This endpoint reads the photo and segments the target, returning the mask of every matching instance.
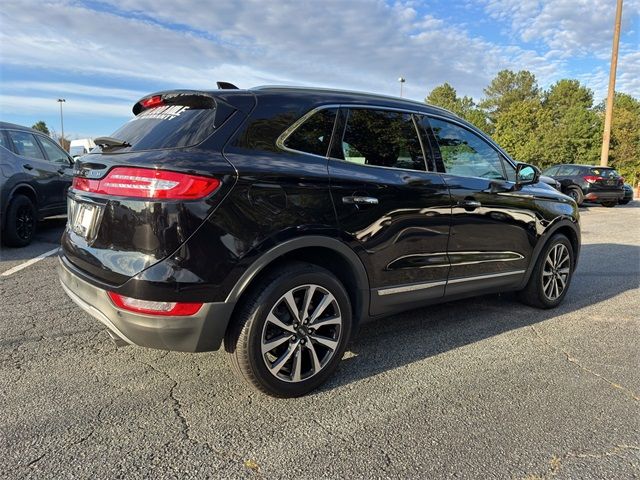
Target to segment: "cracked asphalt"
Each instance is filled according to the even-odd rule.
[[[487,296],[408,312],[364,326],[353,341],[335,377],[318,392],[300,399],[276,400],[254,392],[233,377],[223,352],[192,354],[113,346],[102,326],[70,302],[58,284],[53,256],[0,280],[0,478],[408,478],[617,479],[640,478],[640,201],[612,209],[595,206],[582,209],[583,248],[579,266],[564,305],[552,311],[539,311],[519,304],[511,294]],[[0,272],[52,248],[64,225],[60,220],[43,224],[36,243],[27,250],[0,250]]]

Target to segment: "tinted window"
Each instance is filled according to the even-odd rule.
[[[398,112],[380,111],[364,109],[353,109],[348,112],[347,122],[343,137],[341,154],[342,158],[350,162],[368,165],[417,170],[426,170],[422,150],[415,126],[411,115]]]
[[[44,137],[38,137],[46,154],[49,160],[56,163],[69,164],[68,156],[59,146],[52,141]]]
[[[116,149],[117,152],[186,147],[199,144],[207,138],[224,119],[217,118],[216,113],[218,109],[214,108],[199,109],[181,105],[170,105],[146,109],[109,136],[129,143],[132,147]]]
[[[14,145],[17,154],[24,157],[38,159],[45,159],[39,147],[33,134],[26,132],[11,130],[9,130],[8,133]]]
[[[590,171],[592,175],[596,175],[600,176],[604,178],[617,178],[620,176],[618,172],[616,170],[608,168],[591,168]]]
[[[551,176],[556,175],[559,168],[560,167],[555,166],[547,169],[542,172],[543,175]]]
[[[446,172],[456,175],[494,179],[504,179],[504,174],[501,156],[491,145],[472,132],[458,125],[437,119],[429,119],[439,146]]]
[[[71,156],[79,156],[84,155],[88,152],[84,146],[73,146],[70,148],[70,152],[69,152]]]
[[[288,137],[285,142],[285,147],[295,150],[322,156],[326,156],[329,146],[336,115],[336,109],[326,109],[313,114]]]
[[[572,176],[581,174],[580,169],[580,167],[576,166],[569,165],[565,165],[559,167],[557,175],[562,176]]]
[[[8,149],[11,150],[11,148],[9,147],[5,138],[5,133],[4,131],[0,131],[0,146]]]

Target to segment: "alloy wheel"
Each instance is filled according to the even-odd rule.
[[[543,291],[545,296],[551,301],[555,300],[561,296],[565,290],[567,286],[569,278],[571,266],[570,254],[566,245],[559,243],[552,247],[548,254],[544,264],[542,275]]]
[[[281,381],[296,382],[304,381],[318,374],[331,360],[339,345],[342,332],[342,317],[338,303],[333,294],[320,285],[308,284],[293,288],[280,297],[269,312],[262,330],[261,341],[261,353],[265,364],[270,373]]]
[[[34,227],[34,218],[33,214],[32,209],[27,206],[22,206],[18,208],[16,218],[16,232],[19,238],[23,240],[28,240],[32,236]]]

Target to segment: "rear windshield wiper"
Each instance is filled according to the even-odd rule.
[[[94,143],[104,149],[107,148],[130,147],[131,146],[128,142],[111,137],[99,137],[94,139]]]

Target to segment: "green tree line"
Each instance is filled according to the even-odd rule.
[[[448,109],[487,133],[518,161],[535,164],[542,168],[561,163],[599,164],[602,141],[604,117],[604,103],[594,104],[593,92],[577,80],[569,79],[560,80],[545,90],[540,88],[534,75],[527,71],[512,72],[508,69],[499,72],[484,90],[484,98],[477,102],[467,96],[459,97],[455,89],[448,83],[435,87],[424,100],[428,103]],[[640,101],[626,93],[616,92],[615,96],[609,159],[609,165],[615,167],[631,184],[640,181]]]

